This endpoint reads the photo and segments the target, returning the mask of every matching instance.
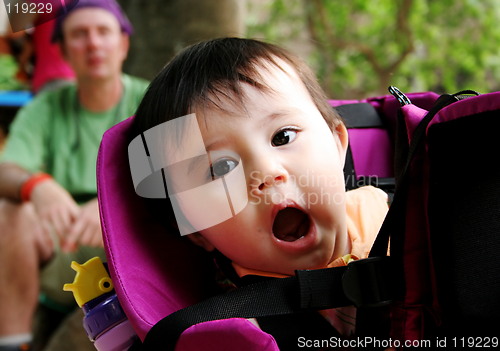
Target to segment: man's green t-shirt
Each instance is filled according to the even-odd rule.
[[[66,86],[54,91],[43,92],[30,103],[20,110],[11,126],[5,150],[1,156],[0,162],[12,162],[31,172],[43,171],[52,175],[54,179],[80,202],[95,197],[97,192],[96,177],[96,168],[97,156],[100,142],[105,131],[117,123],[126,119],[134,114],[147,88],[148,82],[144,80],[123,74],[122,79],[124,91],[121,101],[113,108],[101,113],[90,112],[80,105],[76,95],[77,89],[75,85]]]

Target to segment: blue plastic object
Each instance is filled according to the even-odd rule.
[[[26,91],[0,91],[0,106],[20,107],[32,100],[33,96],[32,92]]]

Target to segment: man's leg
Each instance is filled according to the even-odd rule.
[[[38,302],[39,286],[39,271],[41,263],[48,261],[52,254],[52,245],[49,239],[43,235],[42,228],[32,204],[17,204],[4,199],[0,199],[0,309],[1,313],[0,324],[0,341],[19,340],[15,337],[29,336],[31,332],[33,316]]]

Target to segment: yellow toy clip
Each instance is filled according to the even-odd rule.
[[[77,272],[73,283],[65,284],[63,288],[64,291],[72,291],[77,304],[81,307],[86,303],[114,289],[113,284],[100,258],[99,257],[95,257],[81,265],[74,261],[71,264],[71,268]]]

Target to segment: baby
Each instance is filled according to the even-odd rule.
[[[310,69],[295,55],[279,47],[250,39],[224,38],[198,44],[188,48],[175,57],[155,78],[136,113],[134,129],[145,136],[153,164],[161,164],[163,180],[173,208],[160,212],[195,244],[209,251],[218,251],[232,262],[232,267],[238,276],[253,275],[281,277],[295,274],[294,270],[319,268],[346,265],[351,259],[366,258],[387,210],[387,198],[383,191],[368,186],[345,194],[343,169],[348,140],[347,130],[341,118],[331,106]]]

